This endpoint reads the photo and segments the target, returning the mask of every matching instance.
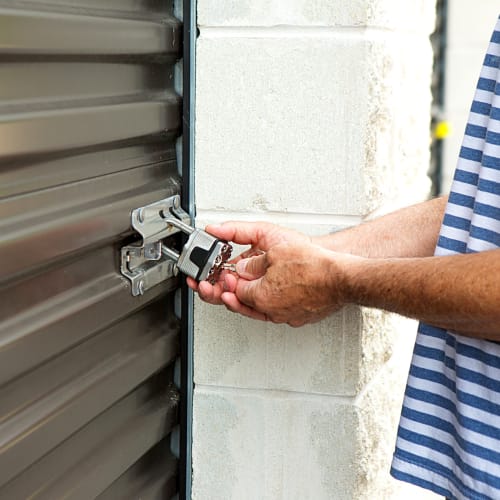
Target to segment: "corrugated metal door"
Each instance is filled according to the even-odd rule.
[[[173,2],[154,0],[35,0],[27,1],[0,1],[0,499],[169,498],[178,491],[177,460],[171,455],[169,434],[179,420],[179,393],[173,382],[175,361],[179,354],[179,324],[173,312],[173,295],[178,284],[173,278],[136,297],[131,296],[130,285],[119,273],[119,248],[130,239],[130,210],[175,194],[180,190],[174,143],[181,131],[181,101],[174,88],[174,67],[181,55],[182,29],[173,14]]]

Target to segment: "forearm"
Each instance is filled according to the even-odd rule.
[[[500,249],[483,253],[438,257],[399,259],[348,259],[343,268],[345,298],[347,302],[365,306],[383,309],[421,320],[433,325],[451,330],[463,335],[500,341]]]
[[[366,257],[377,258],[400,257],[421,257],[433,255],[447,200],[444,196],[436,199],[411,206],[351,228],[314,239],[314,243],[331,250]]]

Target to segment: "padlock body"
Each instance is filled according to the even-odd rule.
[[[228,259],[231,253],[231,247],[227,242],[217,239],[204,231],[196,228],[190,235],[178,259],[177,266],[180,271],[198,281],[208,280],[215,281],[219,272],[219,266]]]

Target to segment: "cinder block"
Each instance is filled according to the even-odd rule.
[[[196,134],[196,185],[197,207],[203,210],[226,210],[252,212],[293,212],[309,214],[365,215],[377,209],[396,193],[415,192],[415,164],[420,170],[420,180],[426,177],[421,165],[428,159],[430,93],[422,84],[429,74],[431,55],[429,46],[412,37],[388,40],[384,35],[371,40],[358,33],[340,37],[287,38],[199,37],[198,44]]]
[[[384,207],[394,209],[424,200],[429,195],[430,183],[427,173],[430,158],[429,147],[430,113],[432,96],[430,90],[432,51],[428,40],[403,37],[399,39],[385,39],[383,43],[376,43],[370,46],[370,59],[374,67],[370,79],[368,93],[370,102],[369,117],[366,126],[371,130],[365,148],[365,160],[364,169],[366,181],[365,193],[369,200],[374,192],[378,200],[378,212],[387,212]]]
[[[319,500],[375,500],[400,500],[403,484],[390,478],[389,471],[395,439],[401,395],[402,376],[396,371],[387,371],[361,399],[355,401],[347,398],[332,398],[273,391],[250,391],[197,387],[194,394],[193,449],[193,500],[200,500],[272,500],[314,499]],[[404,487],[407,500],[430,498],[419,488]]]
[[[399,317],[373,310],[349,307],[323,321],[296,329],[283,325],[259,322],[228,312],[224,307],[207,305],[198,300],[195,304],[194,326],[194,377],[197,384],[238,388],[284,390],[308,393],[347,396],[358,394],[389,361],[393,355],[395,345],[401,337],[409,353],[416,330],[415,322],[403,322]]]
[[[228,221],[263,222],[271,223],[300,232],[311,237],[328,234],[362,223],[361,217],[327,216],[320,214],[302,214],[286,212],[231,212],[220,210],[210,210],[206,211],[197,209],[196,223],[197,227],[203,228],[208,224],[221,224]],[[237,254],[235,250],[234,255]]]
[[[207,305],[197,301],[195,305],[195,343],[194,347],[195,383],[255,389],[275,389],[314,393],[325,393],[343,395],[354,395],[358,389],[360,364],[360,331],[362,324],[361,313],[355,308],[350,308],[319,323],[296,329],[283,325],[259,322],[230,313],[224,308]]]
[[[360,343],[360,363],[358,387],[364,390],[370,385],[371,381],[377,378],[379,374],[397,367],[404,381],[406,379],[418,325],[416,321],[394,314],[374,309],[361,308],[362,318],[362,325]]]
[[[357,468],[356,459],[360,449],[355,434],[360,422],[356,409],[347,402],[338,402],[302,395],[251,391],[208,390],[204,388],[197,388],[194,395],[193,448],[193,500],[228,500],[281,499],[286,500],[310,498],[339,500],[357,498],[354,494]]]
[[[363,202],[362,149],[354,146],[365,141],[366,130],[360,125],[366,115],[367,95],[362,89],[355,90],[357,75],[352,74],[346,79],[347,55],[340,49],[336,54],[331,40],[263,39],[208,39],[201,37],[198,42],[196,182],[197,206],[204,209],[220,208],[232,210],[301,212],[306,213],[358,213]],[[363,50],[353,46],[351,56],[358,59],[364,57]],[[351,169],[344,168],[348,155],[351,159]],[[360,86],[366,88],[365,82],[360,81]]]
[[[380,27],[397,31],[401,31],[413,33],[429,34],[434,30],[435,22],[435,0],[414,0],[411,2],[402,2],[398,0],[365,0],[367,16],[367,25]]]
[[[235,2],[231,0],[198,0],[198,21],[201,26],[273,26],[280,25],[303,26],[369,26],[428,33],[432,30],[435,12],[434,7],[436,3],[432,0],[421,0],[409,2],[403,2],[396,0],[338,0],[334,2],[326,2],[322,0],[281,0],[270,2],[263,0],[246,0]]]

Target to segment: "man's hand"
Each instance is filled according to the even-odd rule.
[[[250,248],[231,262],[237,262],[242,259],[257,255],[267,251],[276,245],[283,243],[309,244],[311,240],[309,237],[301,233],[272,224],[268,223],[234,222],[227,222],[221,225],[208,225],[205,229],[207,232],[218,238],[244,245],[250,245]],[[221,297],[225,290],[225,284],[224,279],[213,286],[205,281],[198,283],[191,278],[187,278],[187,283],[193,290],[197,291],[201,299],[211,304],[223,304]],[[224,271],[221,277],[228,279],[230,284],[234,285],[237,278]],[[246,272],[245,277],[248,279],[258,278],[260,276],[253,276]],[[264,316],[258,314],[254,317],[265,320]],[[234,278],[233,282],[230,278]]]
[[[436,242],[447,198],[438,198],[410,207],[406,208],[352,228],[312,239],[300,233],[268,223],[228,222],[218,226],[208,225],[205,230],[218,238],[244,245],[251,245],[251,249],[232,261],[236,262],[242,258],[248,257],[257,253],[266,252],[272,247],[280,243],[314,243],[329,250],[372,258],[403,257],[420,257],[432,255]],[[212,304],[223,304],[221,297],[225,286],[235,284],[234,276],[223,270],[222,280],[214,286],[206,282],[198,283],[188,277],[187,283],[193,290],[197,291],[201,299]],[[414,230],[418,225],[419,231]]]
[[[281,243],[272,247],[264,254],[237,262],[237,269],[240,279],[230,275],[226,275],[226,292],[222,293],[221,298],[225,305],[231,310],[255,319],[269,320],[278,323],[286,323],[294,327],[318,321],[341,308],[345,302],[343,291],[344,283],[342,265],[344,259],[351,260],[357,257],[336,254],[309,243]]]

